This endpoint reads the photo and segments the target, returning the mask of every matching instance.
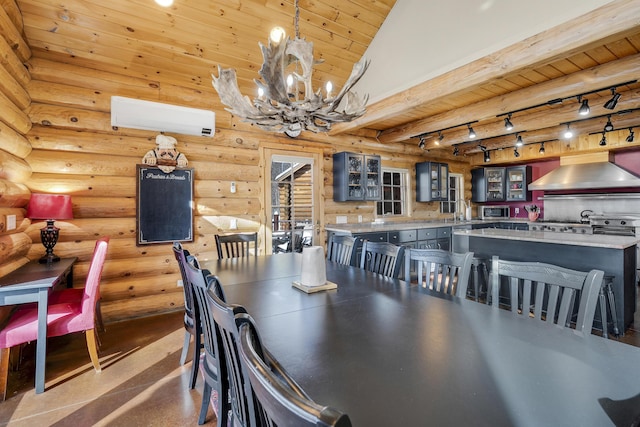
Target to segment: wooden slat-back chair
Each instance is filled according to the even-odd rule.
[[[256,256],[258,251],[257,244],[257,232],[255,233],[246,233],[222,235],[215,234],[216,247],[218,255],[218,259],[247,257],[251,256],[251,243],[253,243],[253,255]]]
[[[602,270],[592,270],[588,272],[577,271],[550,264],[535,262],[520,262],[503,260],[494,255],[490,274],[491,296],[492,305],[499,307],[499,298],[500,286],[502,277],[508,282],[508,292],[510,300],[510,308],[513,313],[556,324],[562,327],[570,327],[577,298],[579,303],[575,326],[576,330],[590,333],[593,323],[598,297],[604,274]]]
[[[344,265],[353,265],[353,257],[355,254],[354,250],[356,238],[348,235],[337,235],[333,234],[330,238],[327,247],[327,260],[335,262]]]
[[[461,253],[455,253],[439,249],[407,249],[405,253],[405,273],[404,278],[407,282],[413,279],[411,268],[413,263],[418,285],[441,293],[465,298],[470,275],[473,256],[473,252]]]
[[[404,247],[395,245],[387,242],[371,242],[367,240],[363,241],[360,268],[390,277],[394,278],[398,278],[404,252]]]
[[[331,407],[320,405],[312,400],[263,346],[253,320],[249,315],[240,317],[238,351],[242,365],[249,379],[255,399],[256,418],[260,420],[260,425],[269,426],[325,427],[351,427],[351,422],[347,415]]]

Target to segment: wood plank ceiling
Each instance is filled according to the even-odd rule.
[[[527,144],[557,139],[569,122],[576,133],[601,132],[609,114],[616,129],[640,125],[640,92],[640,83],[625,84],[616,89],[622,96],[615,110],[604,109],[603,105],[612,95],[608,88],[640,78],[640,0],[617,0],[584,17],[549,31],[370,106],[366,115],[357,121],[337,126],[331,133],[349,132],[360,128],[375,129],[384,143],[417,144],[422,134],[429,149],[448,149],[457,144],[461,154],[478,152],[478,139],[489,149],[513,147],[518,131]],[[219,111],[223,108],[210,82],[210,74],[219,66],[236,68],[241,92],[250,96],[257,91],[255,83],[262,60],[258,42],[266,43],[270,29],[278,24],[293,35],[293,0],[176,0],[172,7],[163,9],[150,0],[68,0],[63,3],[52,0],[15,0],[22,13],[25,37],[34,57],[49,59],[198,90],[210,99],[210,108]],[[314,88],[321,88],[328,79],[339,89],[349,75],[353,64],[361,57],[396,0],[300,0],[300,35],[314,42],[315,58],[326,60],[314,69]],[[577,94],[596,91],[586,96],[592,108],[591,120],[579,121]],[[515,129],[505,131],[503,115],[511,112]],[[469,140],[466,124],[470,122],[478,135],[477,140]],[[436,146],[438,130],[445,129],[442,141]],[[563,102],[548,104],[549,100],[565,98]]]

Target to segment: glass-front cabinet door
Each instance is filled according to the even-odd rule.
[[[531,181],[530,166],[518,166],[516,167],[510,167],[506,169],[506,176],[507,180],[506,191],[506,201],[529,201],[531,198],[531,194],[528,190],[528,185]]]
[[[486,174],[486,185],[487,201],[505,201],[505,168],[485,168]]]
[[[334,165],[334,201],[341,201],[364,200],[380,200],[381,196],[381,161],[379,156],[367,156],[355,153],[341,152],[333,155]]]
[[[365,200],[379,200],[381,196],[381,180],[380,182],[381,171],[380,158],[376,156],[365,156],[366,166],[366,181]]]

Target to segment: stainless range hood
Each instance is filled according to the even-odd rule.
[[[560,162],[560,167],[552,171],[528,185],[528,190],[573,190],[640,187],[640,178],[613,163],[613,153],[604,152],[600,153],[561,157]]]

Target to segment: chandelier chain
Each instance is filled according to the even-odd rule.
[[[298,0],[294,0],[295,9],[294,22],[295,34],[295,38],[298,39],[299,37],[299,11]]]

